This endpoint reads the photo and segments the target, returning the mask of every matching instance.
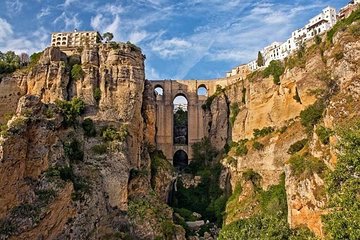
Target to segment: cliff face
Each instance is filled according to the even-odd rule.
[[[304,159],[320,159],[320,163],[331,169],[336,162],[335,152],[336,136],[330,136],[329,143],[323,143],[318,132],[319,128],[333,130],[340,124],[359,116],[359,110],[356,106],[359,102],[359,84],[360,42],[352,33],[347,31],[337,34],[334,38],[332,44],[326,43],[316,44],[308,46],[302,62],[294,67],[287,66],[280,79],[280,85],[275,84],[272,76],[264,78],[262,73],[254,73],[245,80],[236,83],[224,89],[224,94],[230,107],[230,117],[229,122],[231,134],[226,135],[224,130],[221,134],[210,132],[209,138],[216,142],[219,137],[225,139],[229,137],[234,143],[229,142],[230,150],[222,161],[231,176],[231,183],[233,190],[237,183],[243,183],[245,187],[237,202],[239,209],[251,199],[244,177],[244,172],[251,170],[261,175],[261,187],[266,190],[271,186],[279,183],[280,175],[285,172],[285,187],[287,196],[288,214],[288,222],[292,228],[305,225],[319,236],[323,236],[321,218],[326,211],[327,198],[325,192],[323,175],[315,170],[308,175],[299,175],[292,164],[295,160],[291,158],[293,154],[299,155]],[[324,112],[314,128],[306,129],[301,122],[300,112],[319,102],[324,103]],[[207,114],[214,117],[209,121],[213,127],[229,119],[216,107],[224,97],[220,95],[213,100],[211,112]],[[245,218],[240,212],[237,217],[231,214],[225,220],[226,224]],[[307,139],[302,147],[296,151],[290,150],[303,139]]]
[[[116,46],[102,45],[89,49],[85,48],[80,54],[68,57],[57,48],[52,47],[45,50],[37,64],[28,69],[3,78],[0,83],[1,113],[0,117],[3,124],[10,119],[2,128],[0,140],[0,237],[6,239],[94,239],[131,237],[149,239],[171,234],[182,240],[184,236],[183,229],[172,224],[172,210],[162,203],[152,189],[150,183],[151,173],[149,147],[155,143],[155,111],[154,94],[150,84],[146,83],[144,75],[144,57],[139,49],[133,45],[120,43]],[[149,226],[138,217],[142,212],[151,212],[154,208],[160,208],[164,211],[162,216],[149,215],[153,224]],[[81,66],[79,78],[74,73],[75,66]],[[138,204],[142,198],[142,209],[128,207]],[[171,230],[166,232],[164,221]]]

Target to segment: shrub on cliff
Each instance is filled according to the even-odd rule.
[[[236,157],[237,156],[243,156],[247,155],[248,151],[248,149],[246,145],[246,144],[248,141],[249,140],[246,139],[242,140],[238,142],[233,142],[232,144],[232,148],[236,149],[235,150]]]
[[[82,147],[80,142],[76,139],[73,139],[64,143],[64,150],[65,154],[69,159],[72,162],[76,162],[83,161],[84,156],[84,152],[82,151]]]
[[[359,239],[360,233],[360,200],[359,202],[360,184],[360,122],[346,126],[337,131],[340,141],[338,147],[339,154],[335,168],[326,178],[327,191],[329,195],[330,202],[329,206],[333,210],[328,214],[323,217],[324,226],[327,239],[347,239],[352,240]]]
[[[240,111],[239,104],[236,102],[235,102],[231,104],[230,107],[230,122],[231,126],[233,126],[237,116],[238,115]]]
[[[55,103],[63,117],[63,125],[68,126],[69,126],[73,125],[77,123],[77,118],[84,112],[85,106],[84,102],[80,99],[78,98],[74,98],[70,101],[58,100],[55,101]]]
[[[275,129],[272,127],[266,127],[262,129],[254,129],[253,132],[254,138],[256,138],[263,137],[272,133],[272,131],[273,133]]]
[[[252,146],[253,146],[254,149],[259,150],[259,151],[264,149],[265,146],[263,146],[265,145],[257,141],[254,141]]]
[[[264,69],[263,73],[263,77],[269,77],[271,74],[273,77],[274,83],[278,85],[280,84],[280,76],[284,73],[285,69],[282,62],[281,61],[277,61],[273,60],[274,61],[271,61],[268,67]]]
[[[316,133],[319,138],[320,142],[325,145],[328,144],[329,144],[330,140],[330,136],[332,135],[332,131],[329,129],[322,126],[318,126],[316,129]]]
[[[100,88],[95,88],[93,94],[94,98],[96,102],[99,102],[101,98],[101,92]]]
[[[85,74],[85,73],[82,68],[81,65],[77,64],[76,63],[73,67],[72,65],[71,74],[72,79],[76,81],[76,80],[80,80],[80,79],[84,78]]]
[[[117,140],[122,142],[125,141],[128,135],[128,130],[126,125],[121,125],[117,130],[115,127],[109,126],[102,128],[100,134],[105,141],[113,141]]]
[[[319,100],[314,103],[314,104],[309,106],[304,110],[300,112],[300,114],[301,124],[305,127],[308,132],[310,132],[312,131],[314,126],[319,122],[322,117],[325,107],[324,103],[321,101]]]
[[[279,184],[271,186],[267,191],[260,189],[250,196],[253,199],[243,199],[239,201],[239,197],[241,193],[241,188],[238,183],[231,197],[229,198],[227,206],[227,214],[229,210],[237,213],[238,215],[239,211],[249,212],[249,206],[245,203],[253,200],[253,201],[257,202],[257,212],[253,215],[245,219],[238,220],[227,225],[222,228],[219,235],[219,240],[230,240],[247,239],[251,240],[260,239],[297,239],[292,237],[300,234],[295,231],[291,231],[287,222],[287,204],[285,186],[285,177],[283,173]],[[316,239],[310,232],[306,239]],[[253,172],[249,171],[249,176],[255,176]]]
[[[296,142],[290,146],[287,152],[289,154],[293,154],[298,152],[303,149],[308,142],[308,139],[303,139],[301,140],[300,140]]]
[[[332,43],[334,35],[338,32],[341,31],[343,31],[354,22],[360,20],[360,8],[359,8],[353,12],[349,17],[339,21],[334,25],[332,29],[327,32],[327,40]]]
[[[311,155],[307,153],[303,155],[293,155],[289,160],[290,167],[293,174],[297,177],[302,179],[310,177],[312,174],[316,173],[320,175],[323,175],[327,169],[327,167],[323,161]]]
[[[82,125],[84,132],[85,136],[90,137],[95,137],[96,135],[96,128],[94,124],[92,119],[91,118],[87,118],[83,121]]]

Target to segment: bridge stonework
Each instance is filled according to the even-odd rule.
[[[218,85],[225,87],[234,82],[235,79],[231,78],[227,78],[223,79],[203,80],[151,80],[151,83],[154,89],[160,86],[163,90],[163,95],[156,95],[156,144],[158,149],[162,150],[168,160],[172,161],[174,155],[178,150],[182,150],[186,152],[190,162],[192,158],[192,152],[191,148],[192,144],[200,141],[203,137],[208,136],[206,122],[205,112],[202,107],[208,97],[215,93]],[[188,145],[180,145],[174,144],[173,137],[173,112],[174,106],[173,101],[178,96],[184,96],[188,101]],[[207,90],[207,96],[202,95],[198,95],[198,88],[205,87]]]

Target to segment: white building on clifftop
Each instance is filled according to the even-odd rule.
[[[292,32],[291,37],[284,42],[275,42],[263,48],[260,52],[262,53],[266,67],[274,60],[282,60],[289,56],[292,53],[299,49],[304,42],[308,41],[318,35],[320,35],[331,29],[337,22],[337,13],[335,8],[329,7],[324,8],[321,13],[310,19],[308,24],[303,27]],[[247,64],[248,68],[253,71],[263,67],[259,67],[256,60],[253,60]],[[234,76],[232,72],[227,73],[227,77]],[[355,4],[360,1],[360,0],[355,0]]]
[[[55,32],[51,34],[51,46],[55,46],[63,48],[68,48],[81,47],[87,45],[92,46],[96,44],[96,43],[100,43],[102,39],[101,35],[96,31],[79,31],[75,30],[74,32]]]

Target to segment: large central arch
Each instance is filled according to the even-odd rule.
[[[154,80],[150,81],[154,89],[157,88],[156,95],[156,147],[161,150],[169,161],[172,161],[176,152],[181,149],[183,151],[188,155],[188,161],[191,161],[192,157],[191,145],[200,141],[203,137],[207,136],[206,116],[202,106],[204,105],[208,97],[215,93],[218,85],[224,87],[232,83],[233,79],[216,79],[214,80]],[[173,111],[174,107],[173,101],[178,95],[185,96],[188,101],[188,129],[187,144],[174,144],[174,133],[173,129],[174,117]]]

